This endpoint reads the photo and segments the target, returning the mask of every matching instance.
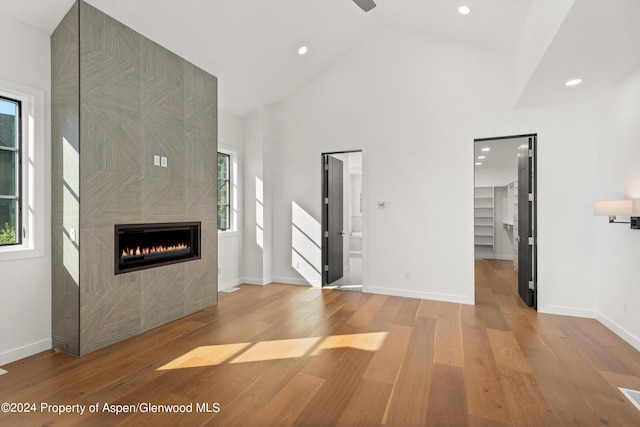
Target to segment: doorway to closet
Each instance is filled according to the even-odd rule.
[[[363,240],[362,175],[362,150],[357,150],[341,152],[322,153],[322,264],[323,268],[322,281],[323,287],[358,291],[362,291]]]
[[[482,301],[495,295],[508,294],[518,295],[526,305],[537,309],[537,171],[536,153],[537,136],[532,134],[503,137],[478,139],[474,141],[474,249],[476,263],[476,299]]]

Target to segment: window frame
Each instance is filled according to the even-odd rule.
[[[6,195],[0,194],[0,199],[7,200],[15,200],[17,204],[16,227],[15,231],[16,235],[16,243],[0,244],[1,248],[13,246],[22,245],[24,233],[23,218],[23,196],[22,192],[23,182],[23,177],[22,173],[23,165],[23,130],[22,125],[23,121],[22,114],[22,107],[23,101],[19,99],[15,99],[6,95],[0,91],[0,99],[16,104],[18,126],[17,127],[17,148],[4,147],[0,146],[0,151],[7,152],[13,152],[17,157],[17,161],[15,175],[15,186],[16,196]],[[0,222],[0,229],[5,225]]]
[[[217,207],[216,216],[218,232],[227,232],[232,230],[232,220],[231,216],[232,208],[232,186],[231,177],[232,173],[231,168],[232,163],[230,154],[220,150],[217,150],[216,165],[217,167],[221,157],[221,155],[226,157],[227,167],[227,177],[221,179],[219,175],[219,170],[216,174],[217,182],[216,191],[217,189]],[[218,213],[220,206],[219,190],[221,181],[226,181],[227,185],[227,203],[221,206],[226,206],[227,216],[227,228],[220,228],[218,220]]]
[[[218,230],[218,236],[222,238],[238,235],[239,231],[239,212],[241,204],[239,187],[240,183],[238,159],[239,159],[239,154],[231,147],[218,142],[217,153],[229,155],[229,224],[230,228],[226,230]],[[217,181],[216,183],[216,199],[217,197]],[[216,202],[216,216],[217,214],[217,204]],[[216,156],[216,166],[217,164],[217,154]]]
[[[0,262],[31,258],[44,256],[47,239],[45,226],[47,214],[45,200],[46,195],[45,186],[45,176],[50,173],[50,166],[46,160],[50,150],[46,143],[45,124],[46,126],[45,91],[17,83],[8,80],[0,79],[0,96],[21,102],[20,141],[21,146],[19,179],[20,183],[20,229],[16,231],[21,235],[20,243],[5,245],[0,245]]]

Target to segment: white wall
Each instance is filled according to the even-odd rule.
[[[243,163],[244,159],[243,152],[244,124],[241,119],[231,114],[219,110],[218,117],[218,138],[219,148],[233,152],[232,164],[232,183],[236,188],[236,197],[232,201],[232,209],[236,212],[237,230],[229,232],[218,232],[218,289],[229,288],[242,283],[243,235],[244,231],[243,224],[244,203],[243,192]]]
[[[516,91],[518,97],[522,94],[536,69],[574,4],[575,0],[555,0],[553,1],[542,1],[532,2],[519,39],[515,57]]]
[[[367,195],[365,201],[367,220],[365,232],[368,260],[364,260],[365,291],[470,303],[474,300],[473,239],[473,139],[535,132],[539,134],[540,190],[540,250],[539,307],[541,311],[587,315],[593,315],[596,306],[594,273],[595,255],[591,211],[595,139],[593,125],[594,105],[575,105],[514,112],[514,75],[511,59],[500,54],[410,32],[387,30],[372,36],[333,67],[288,98],[276,108],[277,138],[274,148],[274,187],[279,188],[274,207],[274,275],[284,278],[297,276],[289,264],[290,218],[286,211],[294,201],[320,222],[320,174],[317,167],[321,152],[362,148],[366,157]],[[386,208],[377,208],[377,201],[387,201]]]
[[[640,111],[640,68],[607,93],[600,101],[598,107],[598,138],[600,142],[596,148],[596,190],[593,200],[611,200],[629,198],[640,200]],[[596,230],[597,243],[596,248],[599,319],[633,345],[640,351],[640,230],[631,230],[628,224],[609,224],[606,217],[593,217],[593,226]]]
[[[275,191],[272,187],[272,179],[271,148],[273,137],[273,127],[272,110],[268,107],[261,107],[250,114],[244,121],[244,218],[243,275],[242,279],[244,283],[264,285],[273,281],[272,272],[272,212],[273,196]],[[287,253],[287,259],[291,260],[291,255]],[[289,218],[291,207],[289,206]]]
[[[46,178],[44,192],[44,209],[45,227],[40,243],[44,248],[44,256],[14,261],[0,261],[0,366],[29,355],[51,348],[51,298],[50,203],[50,180]],[[44,157],[39,164],[44,170],[45,177],[50,176],[51,165],[50,148],[50,45],[49,36],[45,33],[26,26],[0,14],[0,60],[0,78],[45,91],[45,144]]]

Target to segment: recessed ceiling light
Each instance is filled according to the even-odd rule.
[[[486,158],[486,156],[478,156],[478,160],[479,158],[481,160]]]
[[[463,15],[468,15],[470,12],[471,11],[469,7],[465,6],[461,6],[458,8],[458,12]]]
[[[303,55],[304,55],[308,52],[308,48],[305,46],[303,46],[298,49],[298,54],[302,56]]]
[[[578,79],[573,79],[566,82],[565,83],[566,86],[574,86],[578,85],[582,83],[582,79],[576,78]]]
[[[490,151],[490,148],[489,147],[485,147],[481,149],[481,151],[486,152]]]
[[[480,162],[476,162],[475,165],[478,166],[482,165],[482,163]]]

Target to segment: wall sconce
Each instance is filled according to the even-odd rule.
[[[598,201],[594,202],[594,215],[599,216],[609,216],[609,223],[629,223],[632,229],[640,229],[640,217],[634,216],[639,214],[634,212],[633,200],[615,200],[613,201]],[[629,216],[631,221],[616,221],[617,215],[622,216]]]

